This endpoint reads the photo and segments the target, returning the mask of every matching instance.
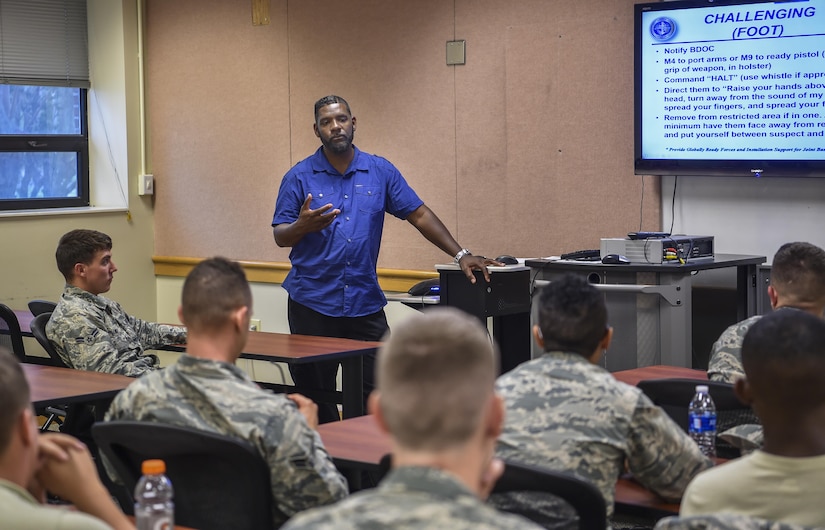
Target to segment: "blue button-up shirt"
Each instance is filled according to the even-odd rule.
[[[334,317],[358,317],[378,312],[387,302],[378,284],[376,271],[385,211],[403,220],[423,203],[396,168],[384,158],[362,152],[356,148],[354,157],[345,174],[341,175],[329,162],[320,147],[314,154],[295,165],[283,178],[277,198],[272,226],[295,221],[308,194],[312,193],[311,210],[330,203],[341,212],[330,226],[319,232],[306,234],[290,251],[292,267],[283,284],[293,300],[323,314]]]

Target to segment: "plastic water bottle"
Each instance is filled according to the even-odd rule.
[[[709,393],[708,385],[697,385],[695,394],[689,405],[689,433],[691,437],[697,444],[705,455],[709,457],[716,457],[716,448],[715,444],[717,415],[715,405]]]
[[[174,526],[174,515],[173,488],[170,480],[165,474],[166,468],[164,460],[147,460],[142,462],[142,471],[143,475],[136,485],[135,494],[135,522],[138,530],[172,530]]]

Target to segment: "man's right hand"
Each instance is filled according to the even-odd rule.
[[[72,437],[57,433],[48,433],[40,435],[39,443],[39,467],[36,474],[36,483],[50,492],[70,502],[80,511],[97,517],[116,530],[134,530],[134,526],[117,506],[99,478],[97,468],[87,447]]]
[[[341,213],[341,209],[334,209],[332,204],[329,203],[313,211],[310,207],[312,195],[308,194],[302,206],[296,223],[303,233],[317,232],[327,227],[333,222],[337,215]]]
[[[273,234],[277,245],[281,247],[291,247],[298,243],[306,234],[323,230],[330,225],[341,212],[341,210],[336,208],[330,203],[313,210],[309,207],[313,196],[309,193],[301,207],[298,218],[293,223],[283,223],[273,227]]]
[[[67,435],[56,433],[46,433],[41,435],[39,442],[39,466],[36,476],[38,483],[52,493],[77,505],[81,509],[90,502],[89,497],[106,492],[98,478],[97,470],[87,447],[74,438]]]

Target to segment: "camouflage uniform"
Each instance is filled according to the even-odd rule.
[[[391,471],[382,481],[377,488],[360,492],[333,506],[311,510],[292,519],[284,526],[282,530],[324,530],[369,529],[373,530],[402,528],[407,530],[439,528],[457,530],[521,530],[532,530],[540,527],[518,516],[501,513],[485,505],[461,483],[444,471],[427,467],[401,467]]]
[[[498,378],[496,387],[506,403],[505,425],[498,443],[497,454],[504,459],[571,472],[596,485],[604,495],[608,516],[613,512],[615,483],[627,464],[636,479],[645,486],[668,500],[679,499],[688,483],[697,473],[711,466],[711,461],[702,455],[697,445],[658,407],[654,405],[638,388],[619,382],[607,371],[575,353],[551,352],[524,364]]]
[[[718,514],[714,515],[708,515],[684,517],[671,516],[660,520],[655,526],[655,530],[815,530],[811,527],[806,527],[794,524],[770,521],[741,515],[727,514]]]
[[[231,364],[182,355],[175,364],[138,379],[116,397],[105,417],[106,421],[117,420],[151,421],[201,429],[246,440],[258,449],[270,466],[273,501],[276,509],[273,516],[276,529],[290,516],[302,510],[336,501],[348,495],[347,482],[336,469],[317,432],[309,427],[296,405],[284,395],[262,390],[242,370]]]
[[[184,327],[147,322],[127,314],[119,304],[102,296],[93,294],[67,284],[60,300],[46,326],[46,335],[66,364],[77,369],[120,374],[132,377],[140,376],[159,367],[157,355],[145,354],[144,350],[186,341],[186,331]]]
[[[750,327],[761,318],[761,315],[756,315],[728,327],[713,345],[708,368],[708,376],[711,381],[723,382],[732,384],[739,378],[744,376],[741,354],[741,349],[744,338]]]

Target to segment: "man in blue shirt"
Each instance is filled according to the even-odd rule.
[[[383,308],[387,301],[378,283],[376,269],[385,212],[408,221],[439,248],[454,258],[471,282],[475,282],[472,270],[480,270],[488,282],[490,277],[485,266],[497,262],[471,253],[458,244],[436,214],[425,205],[394,166],[384,158],[362,152],[352,144],[357,123],[347,102],[339,96],[329,95],[316,102],[314,131],[323,144],[314,154],[295,165],[283,178],[278,195],[272,224],[275,241],[279,247],[291,247],[290,257],[292,268],[282,286],[289,292],[288,315],[291,333],[377,341],[389,330]],[[289,366],[293,379],[298,387],[334,390],[337,362],[329,362],[303,366]],[[374,358],[364,358],[365,393],[372,389]],[[339,419],[335,407],[319,406],[319,421],[324,422]]]

